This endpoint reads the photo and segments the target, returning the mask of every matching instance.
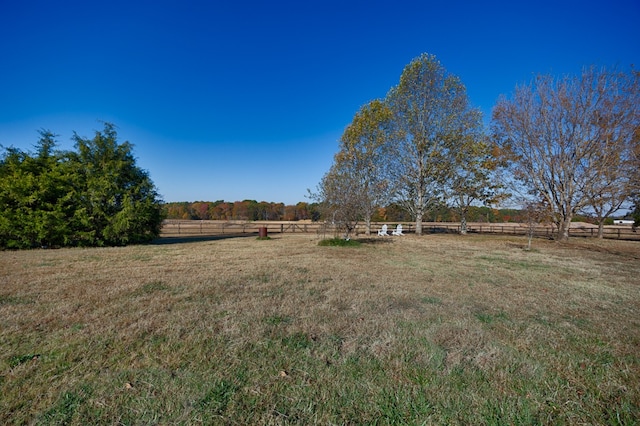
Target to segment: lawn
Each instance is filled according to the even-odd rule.
[[[282,234],[263,241],[252,236],[184,241],[120,248],[0,251],[0,424],[436,424],[636,424],[640,418],[640,243],[576,238],[566,243],[535,239],[531,250],[526,250],[526,237],[438,235],[372,238],[352,247],[319,246],[314,234]]]

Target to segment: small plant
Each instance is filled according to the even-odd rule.
[[[255,239],[260,240],[271,240],[271,237],[267,236],[261,237],[260,236]]]
[[[427,296],[422,298],[422,302],[424,303],[431,304],[435,304],[437,305],[442,303],[442,301],[440,298],[436,297]]]
[[[144,284],[135,291],[136,295],[150,294],[159,291],[165,291],[170,290],[169,286],[163,282],[159,280],[155,280]]]
[[[335,238],[330,239],[325,239],[321,240],[318,244],[320,246],[330,246],[351,247],[357,247],[362,244],[358,241],[349,239]]]
[[[273,315],[264,318],[264,322],[271,325],[289,324],[292,320],[291,317],[287,316]]]
[[[285,346],[295,350],[308,349],[313,343],[313,339],[304,332],[296,332],[296,333],[282,338],[282,344]]]
[[[37,360],[40,356],[40,354],[27,354],[25,355],[17,355],[10,357],[9,362],[10,367],[12,368],[24,363],[34,360]]]

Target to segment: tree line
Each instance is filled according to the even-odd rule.
[[[230,202],[220,200],[212,202],[205,201],[187,202],[169,202],[162,205],[167,219],[200,220],[224,220],[257,221],[263,220],[272,221],[278,221],[321,220],[321,213],[317,203],[300,202],[294,205],[287,205],[283,203],[249,200]]]
[[[164,217],[168,219],[181,220],[264,221],[331,221],[330,212],[317,203],[300,202],[294,205],[287,205],[283,203],[249,200],[230,202],[220,200],[213,202],[202,201],[190,202],[168,202],[163,204]],[[466,214],[467,221],[477,223],[526,223],[529,219],[529,212],[525,210],[509,208],[495,208],[484,206],[470,206]],[[388,222],[392,223],[409,222],[413,220],[401,205],[393,203],[386,206],[376,208],[371,217],[372,222]],[[429,209],[423,220],[430,222],[458,222],[462,219],[456,209],[442,205]],[[597,222],[592,216],[576,215],[573,220],[595,224]],[[613,224],[612,217],[605,224]]]
[[[84,138],[74,133],[75,151],[62,151],[56,149],[55,135],[49,131],[42,130],[34,152],[27,152],[11,147],[5,149],[0,158],[0,248],[19,248],[81,246],[110,246],[146,242],[158,236],[163,218],[162,202],[147,172],[137,167],[130,142],[119,143],[114,125],[105,122],[103,131],[96,131],[94,138]]]
[[[414,220],[417,235],[422,233],[422,221],[444,205],[460,219],[462,233],[466,233],[466,224],[473,207],[498,205],[508,199],[517,203],[528,221],[548,221],[556,226],[558,239],[567,240],[570,223],[579,215],[592,216],[601,227],[616,212],[629,208],[640,215],[640,74],[633,69],[628,72],[605,68],[587,67],[580,75],[559,77],[540,75],[528,84],[517,85],[511,97],[502,96],[493,109],[490,128],[486,129],[480,111],[471,105],[461,79],[448,72],[434,55],[424,54],[409,63],[403,70],[398,85],[391,88],[385,98],[373,100],[361,107],[343,133],[332,166],[311,195],[324,211],[324,215],[342,227],[347,237],[359,221],[363,220],[369,233],[373,217],[381,206],[398,205]]]

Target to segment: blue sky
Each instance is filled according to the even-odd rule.
[[[116,124],[121,140],[132,142],[139,166],[147,170],[165,201],[234,201],[251,199],[292,204],[306,200],[307,188],[314,189],[331,164],[342,132],[361,105],[384,96],[398,81],[404,66],[423,52],[434,54],[448,71],[462,78],[471,100],[487,117],[500,94],[510,94],[517,83],[529,82],[535,74],[575,74],[588,65],[627,67],[640,64],[640,0],[574,1],[314,1],[230,1],[148,0],[76,1],[0,0],[0,145],[32,150],[41,128],[57,133],[61,148],[70,150],[73,131],[88,137],[101,128],[100,120]]]

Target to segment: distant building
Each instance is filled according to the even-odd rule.
[[[615,225],[633,225],[634,223],[634,221],[632,220],[614,220],[613,223]]]

